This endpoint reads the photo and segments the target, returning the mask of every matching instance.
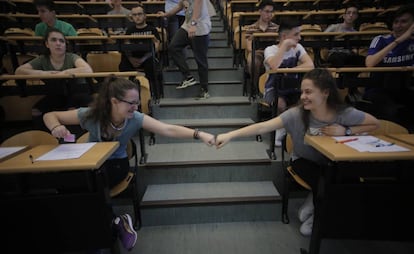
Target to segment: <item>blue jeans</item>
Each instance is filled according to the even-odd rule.
[[[191,39],[188,36],[187,31],[180,27],[173,38],[169,46],[169,53],[171,57],[183,75],[185,80],[190,74],[191,76],[189,68],[184,55],[183,50],[188,44],[192,48],[195,60],[197,64],[198,68],[198,72],[200,79],[200,84],[202,89],[208,92],[208,63],[207,54],[209,42],[209,35],[197,36]]]

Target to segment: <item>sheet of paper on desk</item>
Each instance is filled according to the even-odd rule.
[[[346,145],[360,152],[401,152],[408,151],[410,150],[406,148],[384,140],[382,140],[378,138],[373,136],[368,135],[366,136],[361,136],[351,137],[357,139],[352,141],[346,142],[343,141],[348,140],[351,138],[349,136],[333,137],[337,142],[344,142],[343,145]]]
[[[25,148],[27,146],[21,146],[17,147],[0,147],[0,159],[5,158],[7,156],[17,152]]]
[[[62,144],[58,146],[54,149],[43,155],[37,158],[36,161],[53,160],[74,159],[79,158],[93,146],[97,143],[95,142],[93,143],[89,143],[67,144]]]

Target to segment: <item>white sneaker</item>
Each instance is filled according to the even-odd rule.
[[[278,147],[282,146],[282,141],[285,135],[286,135],[286,131],[283,127],[282,129],[278,129],[276,130],[275,141],[275,146]]]
[[[302,205],[299,209],[298,212],[298,217],[301,222],[305,222],[308,218],[312,216],[314,211],[313,199],[313,195],[312,192],[310,192]]]
[[[184,80],[175,88],[178,89],[183,89],[193,85],[197,84],[197,82],[194,77],[190,76],[191,77],[186,77],[188,78]]]
[[[312,232],[314,217],[313,213],[307,220],[303,222],[299,230],[300,230],[300,233],[304,236],[311,236]]]

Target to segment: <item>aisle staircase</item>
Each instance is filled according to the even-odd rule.
[[[141,165],[138,179],[142,198],[140,205],[143,227],[151,226],[244,221],[281,221],[281,196],[274,183],[278,173],[277,162],[270,160],[266,150],[269,144],[265,142],[257,142],[255,137],[235,139],[220,150],[210,147],[196,140],[166,138],[156,134],[154,144],[146,146],[147,159],[145,165]],[[177,124],[217,134],[245,126],[255,122],[257,111],[255,102],[251,102],[247,96],[243,96],[242,86],[243,70],[233,67],[233,50],[229,47],[222,20],[218,17],[212,17],[213,26],[208,54],[209,64],[209,90],[211,97],[206,100],[194,100],[195,96],[200,89],[199,85],[179,90],[175,88],[183,78],[176,68],[167,67],[164,73],[164,97],[157,104],[153,105],[153,117],[168,123]],[[191,50],[188,50],[188,61],[192,72],[198,81],[197,68]]]

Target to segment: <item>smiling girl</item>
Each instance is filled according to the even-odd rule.
[[[291,136],[293,142],[292,167],[297,174],[311,186],[313,194],[317,194],[318,179],[321,172],[321,165],[327,162],[326,158],[311,146],[304,142],[304,135],[325,135],[332,136],[357,135],[372,131],[379,127],[379,121],[371,115],[348,106],[344,105],[340,99],[335,81],[330,72],[324,69],[315,69],[305,74],[301,83],[301,104],[286,111],[277,117],[264,122],[257,123],[240,129],[223,134],[218,135],[216,142],[216,147],[221,148],[232,139],[238,137],[243,137],[267,133],[284,127]],[[312,231],[313,215],[313,207],[312,196],[310,196],[298,212],[299,218],[303,223],[299,231],[304,235],[310,235]]]
[[[127,144],[131,138],[137,135],[139,130],[142,128],[150,132],[170,137],[181,138],[191,138],[200,139],[206,144],[210,146],[214,144],[214,136],[208,133],[191,129],[177,125],[166,124],[151,117],[137,111],[140,102],[137,84],[127,79],[117,78],[112,77],[105,80],[102,85],[98,95],[93,103],[90,107],[67,111],[60,111],[50,112],[44,115],[44,121],[46,125],[50,130],[53,136],[63,138],[71,134],[67,129],[65,125],[80,125],[89,132],[89,142],[116,141],[120,143],[119,147],[105,163],[109,182],[109,188],[111,188],[125,178],[129,170],[129,164],[126,151]],[[121,242],[128,251],[135,245],[137,235],[132,225],[131,218],[128,213],[114,218],[114,222],[119,234]]]

